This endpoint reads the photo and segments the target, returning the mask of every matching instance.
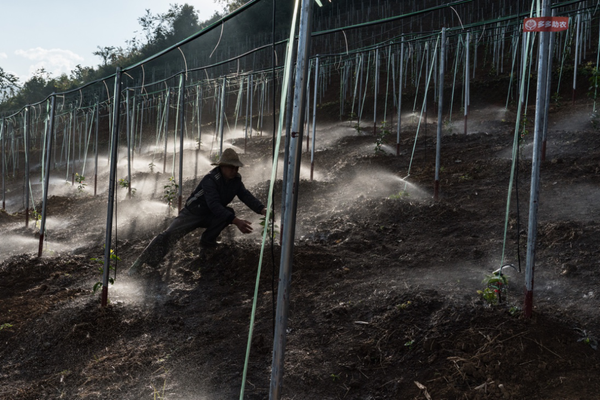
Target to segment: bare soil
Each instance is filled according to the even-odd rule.
[[[505,262],[516,266],[504,270],[509,279],[508,296],[504,303],[491,306],[480,297],[484,278],[501,265],[515,115],[484,106],[471,110],[469,134],[462,133],[463,120],[444,126],[440,200],[434,202],[435,125],[430,121],[414,146],[415,125],[404,121],[399,158],[395,156],[395,134],[388,135],[380,152],[375,152],[375,135],[366,123],[359,132],[352,121],[321,123],[315,160],[316,180],[308,180],[309,155],[303,153],[304,173],[301,181],[286,352],[283,399],[594,399],[600,392],[600,354],[594,348],[600,328],[600,248],[600,137],[589,123],[590,104],[584,102],[552,109],[546,161],[542,162],[533,315],[527,320],[523,312],[532,133],[523,138],[516,181],[519,196],[511,195]],[[73,188],[51,196],[48,203],[48,238],[43,257],[38,258],[35,223],[26,228],[23,211],[0,214],[3,244],[0,282],[0,399],[239,399],[260,248],[259,228],[247,237],[227,228],[218,251],[201,261],[198,231],[183,239],[158,270],[145,269],[139,277],[129,278],[124,272],[151,238],[170,222],[164,206],[156,206],[169,175],[147,169],[134,171],[133,185],[147,177],[130,200],[120,192],[117,213],[115,285],[109,287],[110,306],[101,309],[99,295],[91,289],[100,278],[99,263],[90,259],[102,256],[106,215],[106,191],[93,198],[88,185],[83,194]],[[265,248],[245,393],[245,399],[268,399],[273,341],[273,315],[280,247],[276,241]],[[242,173],[250,190],[265,200],[268,174],[259,171],[271,152],[271,139],[257,135],[248,141]],[[232,207],[258,225],[258,218],[237,201]],[[184,197],[192,190],[198,178],[186,179]],[[197,176],[209,170],[202,163]],[[279,193],[275,210],[279,214]]]

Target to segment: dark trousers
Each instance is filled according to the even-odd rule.
[[[224,219],[218,219],[214,215],[202,216],[193,214],[184,207],[172,222],[167,229],[155,237],[141,254],[139,260],[155,268],[156,268],[177,242],[187,234],[199,228],[206,228],[201,237],[200,243],[202,247],[212,247],[216,245],[216,240],[223,229],[230,224]],[[227,208],[233,212],[232,208],[228,207]]]

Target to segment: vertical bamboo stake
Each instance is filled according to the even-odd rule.
[[[464,71],[465,69],[464,84],[464,134],[466,135],[468,130],[467,126],[468,116],[469,102],[470,104],[469,97],[470,90],[469,85],[469,75],[470,53],[470,32],[467,32],[466,37],[465,50],[466,48],[465,62],[465,66]]]
[[[577,13],[576,20],[577,27],[575,32],[576,38],[575,50],[574,65],[573,77],[572,98],[572,102],[574,105],[575,99],[576,86],[577,74],[577,70],[579,58],[580,47],[581,25],[581,14]]]
[[[375,69],[374,82],[374,100],[373,123],[373,135],[376,135],[377,131],[377,100],[379,89],[379,78],[380,74],[379,67],[379,48],[377,48],[375,52],[375,60],[374,65]]]
[[[306,86],[305,84],[309,60],[308,56],[310,40],[312,6],[313,0],[303,0],[300,21],[300,25],[294,99],[294,115],[292,123],[292,138],[290,138],[290,159],[285,161],[290,164],[286,181],[286,213],[284,219],[285,230],[282,234],[281,257],[275,331],[274,339],[270,393],[270,400],[280,400],[283,386],[284,359],[291,279],[292,262],[298,194],[298,189],[301,159],[301,145],[303,124],[304,98]]]
[[[220,143],[219,156],[221,156],[223,152],[224,132],[224,126],[225,104],[225,98],[227,77],[223,77],[223,81],[221,93],[221,102],[219,119],[220,119],[219,127]]]
[[[178,199],[178,210],[182,210],[182,201],[183,179],[183,168],[184,144],[185,114],[184,110],[185,104],[185,85],[184,74],[180,74],[180,85],[179,89],[180,93],[179,101],[179,114],[178,118],[180,122],[180,138],[179,161],[179,176]]]
[[[400,56],[399,67],[398,92],[397,115],[398,115],[397,132],[396,155],[399,156],[400,154],[400,143],[401,121],[402,94],[403,79],[404,77],[403,71],[404,59],[404,47],[405,45],[403,36],[401,44]]]
[[[25,226],[28,227],[29,217],[29,209],[30,199],[29,195],[30,175],[29,151],[30,121],[30,117],[29,106],[26,106],[24,110],[24,140],[25,162]]]
[[[166,92],[165,108],[164,127],[164,150],[163,169],[163,173],[167,172],[166,171],[167,154],[168,138],[169,117],[170,109],[170,88],[167,87]]]
[[[106,307],[108,302],[108,294],[109,274],[111,258],[112,231],[113,221],[113,214],[115,199],[114,194],[115,190],[117,166],[118,140],[120,117],[121,75],[122,75],[120,67],[116,68],[113,102],[113,117],[112,130],[111,134],[112,138],[110,153],[110,165],[108,193],[107,212],[106,234],[105,238],[104,253],[103,279],[102,284],[101,307]]]
[[[541,149],[542,144],[540,130],[543,129],[543,119],[545,115],[543,107],[545,100],[547,83],[546,80],[550,77],[547,73],[548,59],[548,32],[540,32],[540,40],[538,62],[536,108],[532,162],[532,171],[531,180],[527,246],[526,277],[525,287],[526,291],[524,311],[525,318],[531,318],[533,306],[533,290],[537,227],[537,216],[539,200],[539,189]],[[548,0],[543,0],[543,16],[548,15]]]
[[[248,152],[247,151],[248,128],[248,123],[250,96],[251,91],[250,80],[250,74],[247,78],[247,82],[246,103],[245,117],[244,134],[244,153]]]
[[[125,116],[126,134],[127,156],[127,163],[128,189],[127,198],[131,199],[132,196],[131,189],[132,184],[131,179],[131,126],[130,122],[131,118],[130,111],[130,90],[128,87],[126,90],[126,100],[125,104],[126,108]]]
[[[201,137],[202,121],[203,99],[203,95],[202,86],[200,82],[197,87],[197,113],[198,117],[197,121],[198,127],[198,150],[201,150],[202,146]]]
[[[47,137],[46,150],[45,171],[43,189],[43,195],[40,225],[40,234],[38,252],[38,258],[42,256],[45,231],[47,200],[48,197],[50,168],[53,132],[54,128],[54,124],[56,96],[54,94],[51,96],[50,111],[49,116]]]
[[[95,121],[95,159],[94,182],[94,196],[96,196],[97,192],[97,187],[98,165],[98,144],[99,122],[99,103],[98,98],[96,98]]]
[[[550,104],[551,83],[552,79],[552,72],[553,58],[552,56],[554,48],[555,36],[556,34],[553,32],[549,32],[548,36],[549,36],[548,62],[547,71],[548,77],[546,81],[544,113],[542,132],[542,142],[541,161],[544,162],[546,158],[547,135],[548,131],[548,120]],[[552,12],[552,16],[557,15],[555,10]]]
[[[316,128],[316,115],[317,103],[318,87],[319,65],[319,58],[317,55],[315,65],[315,74],[314,93],[313,112],[312,135],[311,157],[311,161],[310,180],[313,181],[314,163],[315,146]]]
[[[442,123],[443,113],[443,98],[444,76],[444,66],[446,43],[446,28],[444,27],[441,34],[441,47],[439,63],[439,69],[438,114],[437,134],[436,151],[435,179],[434,186],[434,200],[439,201],[439,175],[441,156]]]

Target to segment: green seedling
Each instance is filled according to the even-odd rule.
[[[37,210],[33,210],[32,215],[33,213],[33,217],[36,222],[35,223],[35,227],[38,229],[42,228],[41,227],[41,215]]]
[[[502,303],[507,291],[508,283],[507,277],[499,272],[495,272],[484,278],[483,283],[487,286],[482,290],[477,291],[484,301],[490,305],[494,305]]]
[[[169,209],[169,215],[173,207],[173,204],[178,195],[178,191],[179,185],[175,181],[175,179],[172,175],[169,179],[169,183],[163,187],[163,199],[167,202]]]
[[[414,338],[413,340],[408,340],[410,341],[405,342],[404,346],[409,348],[409,350],[412,350],[412,348],[415,342]]]
[[[126,178],[121,178],[118,183],[120,187],[126,189],[130,188],[130,183],[128,179]],[[136,188],[131,187],[131,195],[133,198],[134,194],[135,196]]]
[[[395,194],[389,196],[389,199],[393,200],[397,200],[401,199],[405,197],[409,197],[409,192],[404,190],[402,190]]]
[[[157,165],[152,162],[151,161],[148,165],[151,173],[154,173],[154,169],[156,166]]]
[[[103,266],[99,267],[99,270],[102,276],[104,273],[104,259],[102,258],[92,258],[91,261],[100,263]],[[110,250],[110,255],[109,257],[111,261],[113,261],[117,262],[121,260],[120,257],[119,257],[115,254],[113,249]],[[94,294],[102,285],[102,283],[103,282],[99,281],[94,284],[93,289]],[[109,283],[114,286],[114,278],[109,278]],[[109,270],[115,270],[112,264],[109,268]]]
[[[4,330],[2,329],[7,329],[13,327],[13,325],[9,323],[5,323],[1,325],[0,326],[0,331]]]
[[[75,176],[75,180],[78,184],[77,189],[79,194],[81,194],[84,192],[85,188],[87,185],[87,183],[85,183],[85,176],[77,174],[76,172]]]
[[[381,128],[377,136],[375,147],[375,153],[377,154],[381,153],[385,153],[384,149],[382,147],[385,139],[389,134],[390,132],[387,126],[387,121],[382,121],[381,126]]]
[[[577,341],[585,344],[590,346],[592,349],[597,350],[598,346],[598,342],[597,338],[592,335],[591,335],[589,331],[583,329],[575,328],[575,330],[579,333],[580,337]]]
[[[336,374],[332,373],[331,375],[330,373],[330,377],[331,377],[333,382],[337,382],[335,381],[340,380],[340,374]]]
[[[407,301],[407,302],[400,304],[396,306],[397,309],[404,310],[410,307],[411,303],[411,301]]]
[[[279,233],[279,228],[277,224],[273,224],[273,227],[270,223],[266,223],[266,217],[262,217],[260,220],[260,225],[262,226],[261,233],[262,234],[264,234],[265,226],[266,225],[267,232],[267,236],[271,238],[275,239],[276,237]],[[271,218],[272,220],[272,215]]]
[[[561,100],[562,100],[562,96],[560,96],[558,92],[555,92],[551,97],[552,101],[556,107],[560,107],[562,105]]]

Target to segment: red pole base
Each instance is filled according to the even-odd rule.
[[[40,233],[39,245],[38,252],[38,258],[42,256],[43,250],[44,233]]]
[[[434,197],[433,197],[435,201],[438,201],[439,199],[439,186],[440,188],[439,180],[435,180],[434,185]]]
[[[311,162],[310,176],[310,180],[313,181],[314,166],[314,162]]]
[[[108,298],[108,288],[107,286],[103,286],[102,288],[101,301],[101,307],[103,307],[103,308],[107,306]]]
[[[182,208],[182,197],[180,194],[178,197],[178,210],[181,210]]]
[[[396,148],[396,156],[399,156],[400,154],[400,143],[397,143]]]
[[[533,301],[533,291],[526,291],[525,297],[524,314],[525,318],[529,318],[528,319],[532,317]]]

